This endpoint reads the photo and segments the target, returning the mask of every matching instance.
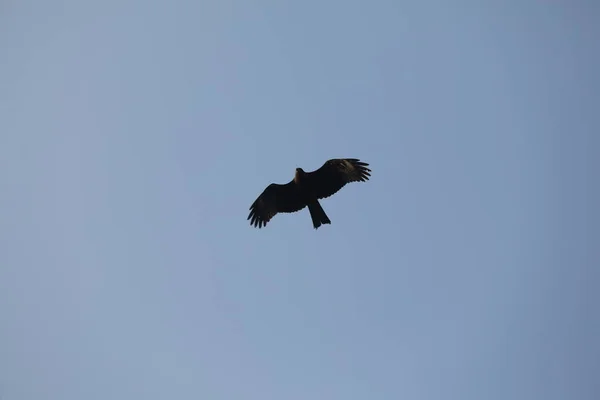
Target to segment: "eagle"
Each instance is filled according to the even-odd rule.
[[[256,199],[249,208],[250,212],[247,218],[251,226],[262,228],[278,213],[293,213],[308,207],[314,228],[318,229],[322,224],[332,224],[318,200],[332,196],[348,183],[355,182],[364,182],[369,180],[371,170],[366,167],[370,165],[355,158],[339,158],[327,160],[318,170],[306,172],[301,168],[296,168],[293,180],[286,184],[271,183]]]

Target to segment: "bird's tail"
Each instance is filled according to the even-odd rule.
[[[331,222],[324,210],[320,204],[316,199],[315,201],[308,204],[308,207],[313,224],[315,229],[319,228],[323,224],[331,224]]]

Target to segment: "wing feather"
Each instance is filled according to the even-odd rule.
[[[250,210],[247,220],[250,220],[250,224],[256,227],[261,228],[265,226],[277,213],[289,213],[298,211],[305,207],[306,205],[298,194],[297,186],[293,180],[286,184],[280,184],[272,183],[262,192],[249,208]]]
[[[320,199],[329,197],[337,192],[348,183],[355,182],[363,182],[369,180],[371,170],[367,167],[370,165],[355,158],[345,158],[343,159],[331,159],[325,162],[322,167],[312,172],[307,173],[306,179],[309,183],[313,193]]]

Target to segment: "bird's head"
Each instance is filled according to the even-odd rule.
[[[304,176],[305,174],[304,170],[301,168],[296,168],[295,171],[295,176],[294,178],[297,183],[298,183],[300,178]]]

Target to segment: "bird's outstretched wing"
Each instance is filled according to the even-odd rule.
[[[371,170],[367,167],[369,164],[362,162],[358,159],[352,158],[346,158],[342,159],[331,159],[325,162],[323,166],[312,172],[307,173],[306,179],[310,186],[314,195],[319,199],[326,198],[334,194],[348,183],[353,182],[363,182],[369,179]]]
[[[262,192],[250,207],[250,211],[247,220],[250,220],[250,224],[256,227],[261,228],[267,224],[276,214],[281,212],[285,213],[289,213],[298,211],[305,207],[306,205],[298,194],[298,188],[293,180],[286,184],[278,184],[272,183]]]

